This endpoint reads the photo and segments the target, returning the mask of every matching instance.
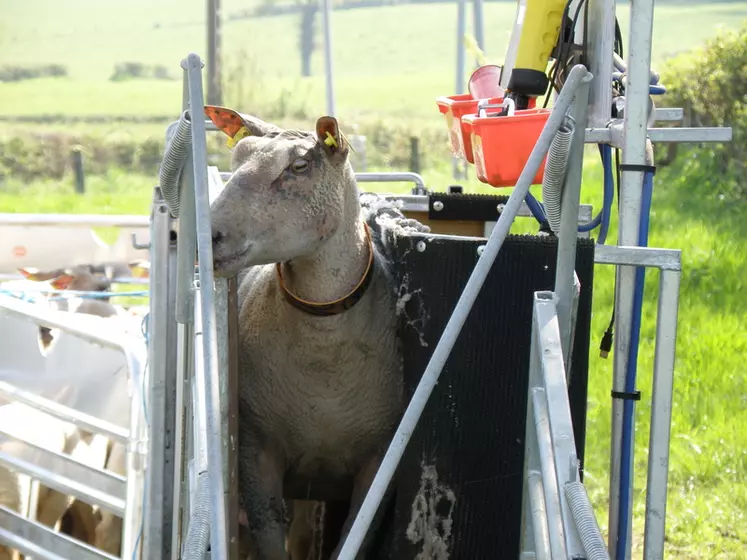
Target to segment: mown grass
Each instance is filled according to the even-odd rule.
[[[0,65],[30,65],[59,62],[71,72],[68,78],[35,80],[0,85],[0,114],[178,114],[181,98],[181,81],[139,80],[112,83],[109,79],[117,63],[133,61],[167,66],[176,78],[180,75],[179,61],[190,51],[205,54],[204,9],[200,0],[150,2],[146,0],[117,3],[93,0],[60,3],[49,0],[0,0],[0,9],[6,16],[0,30]],[[419,4],[337,11],[332,15],[335,82],[339,116],[347,121],[364,114],[385,114],[389,118],[434,116],[434,97],[453,94],[456,53],[455,6]],[[236,93],[247,112],[276,99],[285,90],[289,103],[307,105],[311,116],[324,112],[324,73],[320,30],[310,78],[298,78],[300,65],[297,50],[297,15],[231,20],[230,14],[252,7],[252,2],[224,1],[224,78],[228,93],[237,82],[244,82],[243,94]],[[681,4],[657,2],[653,48],[653,64],[660,67],[668,55],[687,50],[714,34],[718,26],[737,27],[747,15],[747,2]],[[486,55],[500,63],[507,45],[515,12],[514,2],[490,2],[485,5]],[[621,2],[617,11],[622,33],[627,36],[629,12],[627,3]],[[234,55],[241,50],[248,56],[238,63]]]
[[[657,174],[650,240],[652,246],[682,249],[683,273],[678,330],[667,521],[666,557],[688,559],[747,558],[747,526],[744,517],[747,506],[747,388],[742,360],[747,351],[747,338],[742,324],[747,308],[743,296],[745,281],[743,272],[747,264],[743,209],[716,198],[703,198],[691,190],[686,171],[681,165]],[[86,196],[75,195],[70,181],[23,184],[12,182],[0,201],[0,212],[146,213],[155,178],[110,172],[107,176],[90,179]],[[590,370],[586,480],[603,532],[607,532],[607,508],[612,360],[599,358],[597,347],[609,320],[613,296],[613,269],[597,265],[595,277]],[[634,511],[635,557],[640,557],[645,503],[645,482],[655,330],[657,273],[648,272],[643,316],[638,376],[643,398],[637,406],[635,496]],[[601,170],[590,149],[585,166],[582,199],[598,208],[601,203]],[[431,187],[442,188],[451,181],[447,172],[434,170],[426,176]],[[364,185],[366,189],[401,193],[410,186]],[[490,191],[472,178],[464,184],[470,190]],[[616,242],[616,221],[613,217],[609,242]],[[531,223],[518,224],[520,230],[532,229]]]

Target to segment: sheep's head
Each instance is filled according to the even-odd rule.
[[[312,254],[337,231],[345,219],[356,219],[359,211],[358,194],[353,172],[347,160],[349,147],[334,117],[322,117],[317,121],[315,132],[284,130],[253,117],[220,107],[205,107],[206,114],[230,138],[229,143],[234,145],[232,155],[232,176],[211,208],[214,264],[217,275],[232,275],[249,266],[285,261]]]

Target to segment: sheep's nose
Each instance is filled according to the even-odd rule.
[[[212,240],[213,244],[215,244],[219,242],[225,238],[225,234],[222,232],[218,230],[213,230],[212,235]]]

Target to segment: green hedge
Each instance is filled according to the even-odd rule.
[[[659,164],[671,162],[676,158],[687,158],[687,168],[711,194],[740,199],[747,195],[747,79],[747,22],[737,31],[721,32],[704,46],[671,60],[661,80],[669,88],[660,106],[684,108],[683,126],[732,126],[733,138],[730,143],[657,147]]]
[[[76,145],[82,147],[85,173],[98,175],[114,168],[139,173],[152,174],[156,180],[164,149],[163,133],[156,136],[140,136],[127,133],[99,135],[69,132],[20,132],[10,135],[0,136],[0,192],[4,178],[11,176],[25,180],[49,178],[60,179],[71,172],[71,152]],[[366,136],[366,156],[369,167],[407,170],[410,162],[410,137],[417,136],[420,140],[420,161],[423,169],[449,157],[446,126],[437,115],[432,121],[411,125],[398,122],[393,125],[381,119],[373,119],[357,122],[357,133]],[[223,171],[229,168],[229,154],[223,135],[208,134],[209,160],[212,165],[218,165]],[[303,118],[303,122],[276,120],[271,121],[281,126],[313,128],[313,122]],[[340,122],[345,135],[353,135],[352,123]]]

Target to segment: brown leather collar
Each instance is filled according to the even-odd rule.
[[[364,226],[369,249],[369,257],[366,269],[359,283],[349,294],[337,300],[329,302],[312,302],[304,300],[293,294],[289,290],[286,286],[282,275],[281,264],[276,262],[276,270],[279,284],[286,301],[298,309],[312,315],[319,316],[330,316],[339,314],[353,307],[363,296],[370,285],[373,277],[374,267],[374,249],[370,231],[368,225],[364,223]]]

